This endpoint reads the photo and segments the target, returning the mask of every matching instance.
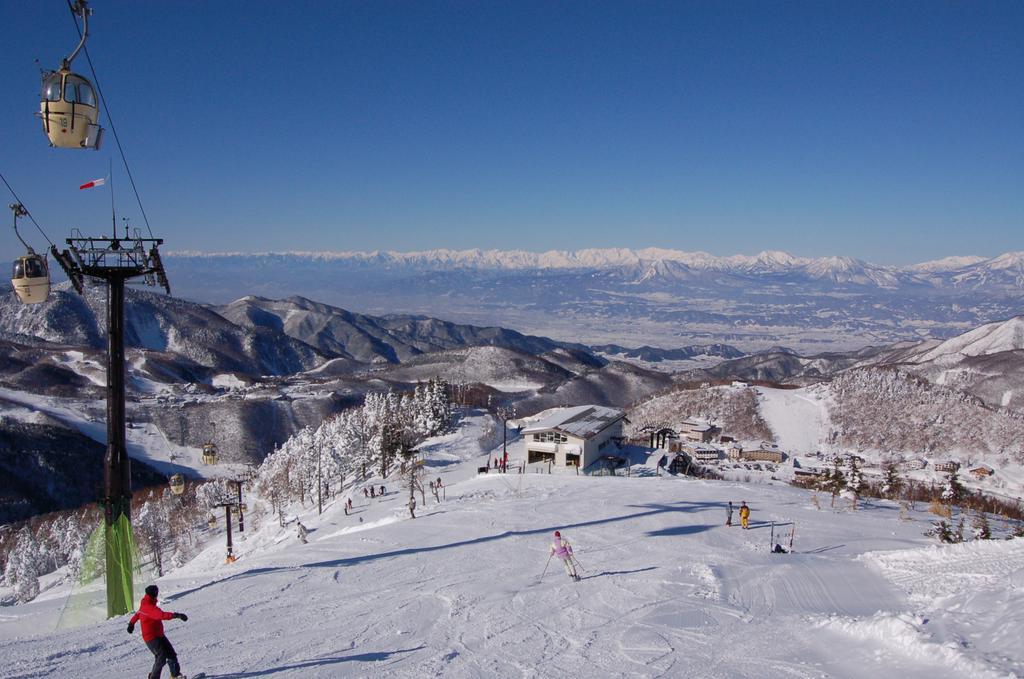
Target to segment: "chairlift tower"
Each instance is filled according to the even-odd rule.
[[[131,238],[126,230],[125,237],[86,237],[73,228],[71,238],[66,239],[68,248],[60,252],[52,245],[51,252],[79,294],[84,294],[84,277],[105,281],[107,285],[108,356],[107,361],[107,446],[104,465],[105,544],[108,618],[130,612],[134,608],[132,575],[134,556],[130,511],[131,492],[130,463],[126,445],[124,319],[124,294],[126,282],[140,277],[148,285],[160,285],[170,295],[170,288],[158,249],[164,239],[141,237],[137,229]]]

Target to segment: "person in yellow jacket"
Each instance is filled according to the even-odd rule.
[[[743,501],[739,510],[739,514],[742,528],[747,530],[749,523],[750,508],[747,505],[745,501]]]

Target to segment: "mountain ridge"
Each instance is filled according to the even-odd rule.
[[[784,251],[765,250],[753,255],[737,255],[719,256],[705,252],[650,247],[646,248],[587,248],[576,250],[551,250],[539,252],[523,250],[482,249],[476,248],[460,250],[441,248],[417,251],[378,250],[366,251],[302,251],[228,252],[168,251],[166,258],[260,258],[277,257],[381,265],[424,266],[437,269],[454,268],[501,269],[508,270],[535,268],[592,268],[634,266],[661,261],[677,262],[695,270],[776,272],[809,267],[819,272],[844,271],[866,266],[875,270],[908,272],[957,272],[983,265],[992,269],[1018,268],[1024,264],[1024,252],[1009,252],[987,258],[974,255],[956,255],[909,265],[876,265],[859,258],[836,255],[813,257],[796,256]]]

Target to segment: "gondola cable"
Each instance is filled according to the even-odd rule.
[[[82,49],[88,63],[94,84],[116,144],[143,218],[151,239],[154,237],[148,218],[143,206],[140,195],[132,174],[111,114],[104,95],[87,46],[83,44]],[[81,39],[82,32],[79,26],[75,10],[69,1],[68,3],[76,30]]]
[[[26,208],[26,214],[46,241],[53,247],[54,243],[47,235],[36,221],[30,212],[29,213]],[[16,202],[24,207],[24,204],[1,172],[0,174],[0,178],[13,196]]]

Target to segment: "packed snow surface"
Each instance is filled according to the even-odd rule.
[[[891,503],[866,504],[857,511],[815,510],[808,492],[781,485],[750,485],[655,476],[651,467],[637,464],[630,478],[543,474],[477,474],[494,436],[477,426],[426,445],[428,475],[444,479],[443,502],[428,495],[413,521],[404,507],[408,496],[395,479],[385,480],[387,495],[370,500],[354,487],[355,513],[346,517],[338,497],[318,516],[315,509],[293,507],[309,530],[309,544],[297,541],[293,515],[284,529],[271,514],[237,535],[239,561],[225,565],[220,535],[192,562],[159,580],[163,608],[188,613],[189,621],[164,623],[186,673],[222,679],[249,677],[833,677],[921,679],[1022,676],[1024,668],[1020,639],[1023,540],[938,547],[922,536],[930,516],[914,512],[906,522]],[[126,634],[127,616],[68,628],[68,593],[55,587],[30,604],[5,608],[0,616],[0,654],[5,678],[144,676],[152,661],[138,634]],[[582,580],[573,582],[555,561],[545,568],[552,531],[558,529],[576,547]],[[753,508],[751,530],[724,527],[726,501],[747,501]],[[787,547],[795,524],[794,554],[770,554],[771,537]]]
[[[761,413],[776,436],[776,441],[782,449],[791,453],[807,455],[815,453],[819,448],[825,435],[828,418],[827,411],[819,389],[807,388],[790,390],[758,387],[758,397]]]

